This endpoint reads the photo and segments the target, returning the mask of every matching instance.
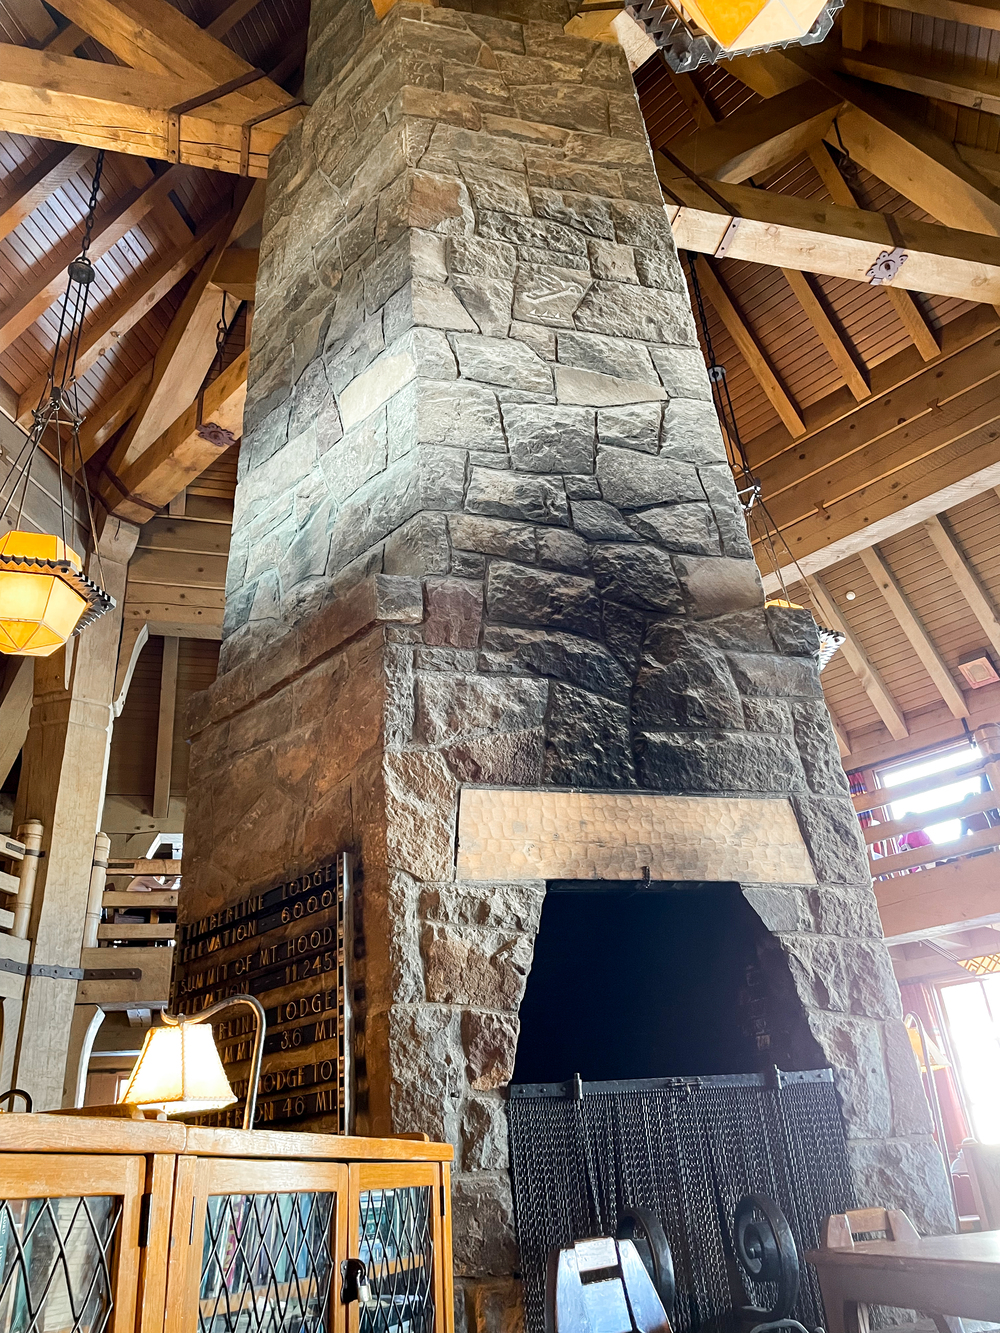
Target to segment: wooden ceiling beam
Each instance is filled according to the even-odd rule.
[[[20,225],[35,209],[84,167],[94,155],[91,149],[66,144],[57,146],[33,168],[11,184],[0,196],[0,239],[4,238]]]
[[[1000,31],[1000,3],[991,3],[987,0],[905,0],[877,0],[882,6],[938,19]]]
[[[907,105],[896,90],[883,89],[845,75],[835,67],[839,53],[830,38],[821,48],[788,48],[726,62],[732,73],[765,98],[811,79],[851,105],[837,117],[837,130],[851,158],[946,226],[1000,236],[1000,190],[961,158],[955,146],[909,114]]]
[[[839,67],[847,73],[880,85],[898,89],[992,114],[1000,114],[1000,87],[995,79],[967,70],[929,65],[927,61],[898,48],[869,43],[860,51],[842,51]]]
[[[747,110],[738,112],[707,128],[700,129],[689,138],[672,147],[671,151],[695,173],[704,178],[733,183],[743,182],[755,175],[764,175],[791,161],[823,138],[844,100],[810,83],[791,89]]]
[[[89,413],[80,431],[80,447],[85,462],[94,456],[133,415],[151,381],[154,361],[150,360],[118,391],[96,409]]]
[[[890,223],[885,215],[722,182],[700,186],[658,152],[653,154],[678,248],[714,255],[726,239],[725,257],[867,282],[867,274],[881,255],[902,245],[908,257],[892,280],[895,286],[978,302],[1000,303],[1000,245],[996,237],[895,216]]]
[[[166,196],[178,176],[179,168],[172,167],[144,187],[135,187],[124,195],[108,203],[97,216],[89,250],[91,259],[96,260],[113,247]],[[61,296],[66,286],[66,265],[70,257],[64,249],[58,259],[50,257],[20,290],[17,297],[0,312],[0,351],[5,350]]]
[[[904,388],[883,393],[843,419],[813,433],[778,454],[769,456],[757,450],[758,441],[751,441],[747,447],[750,461],[762,483],[769,501],[845,462],[858,474],[868,467],[862,452],[880,443],[896,450],[901,440],[915,441],[922,422],[953,420],[971,401],[969,395],[980,389],[980,402],[988,408],[998,393],[1000,370],[1000,333],[993,333],[907,381]]]
[[[944,458],[953,457],[960,462],[965,442],[975,433],[992,429],[995,437],[1000,437],[1000,399],[995,378],[942,406],[936,405],[919,419],[831,462],[828,466],[774,494],[774,490],[784,485],[780,464],[771,464],[757,473],[771,518],[780,530],[789,529],[815,515],[822,520],[838,505],[892,477],[900,493],[906,493],[911,480],[916,481],[923,472],[933,470]]]
[[[782,269],[783,274],[830,356],[856,400],[863,401],[871,396],[871,389],[855,358],[856,354],[841,331],[833,322],[825,306],[814,289],[806,273],[792,269]]]
[[[259,263],[259,250],[255,248],[248,249],[231,246],[223,254],[217,266],[213,279],[214,286],[227,292],[238,300],[253,301]]]
[[[996,652],[1000,654],[1000,618],[994,605],[972,565],[960,550],[951,533],[938,515],[926,519],[924,528],[962,595]]]
[[[940,351],[937,341],[914,297],[904,289],[889,285],[882,288],[909,336],[925,361],[933,360]],[[813,146],[809,153],[810,159],[824,183],[834,203],[844,207],[861,208],[824,143]]]
[[[106,310],[99,308],[85,327],[77,359],[77,375],[81,378],[101,356],[119,341],[122,336],[143,319],[174,286],[198,263],[219,240],[228,218],[228,205],[215,210],[188,243],[171,251],[141,275],[139,283],[125,289],[120,299],[108,303]],[[18,423],[26,427],[45,387],[46,375],[41,373],[19,398],[17,415]]]
[[[0,130],[169,161],[167,112],[172,106],[206,91],[213,85],[203,77],[192,80],[6,45],[0,72]],[[242,124],[259,112],[235,91],[180,117],[179,161],[211,169],[238,172],[242,162]],[[302,115],[302,108],[293,108],[252,127],[248,169],[250,176],[266,177],[269,154]]]
[[[102,486],[102,500],[116,516],[141,524],[153,517],[240,438],[245,401],[249,351],[244,351],[237,360],[217,377],[205,390],[201,405],[196,401],[129,467],[122,472],[116,486]]]
[[[87,38],[87,34],[73,23],[68,23],[64,28],[55,32],[42,44],[41,49],[54,54],[72,55]]]
[[[216,39],[220,39],[257,6],[260,0],[232,0],[215,19],[204,28],[205,32]]]
[[[961,691],[955,683],[948,668],[879,549],[873,546],[860,552],[860,557],[872,579],[952,715],[959,720],[970,716]]]
[[[149,73],[170,75],[200,83],[201,92],[251,73],[253,67],[209,32],[203,29],[165,0],[60,0],[60,12],[100,42],[131,68]],[[288,99],[283,90],[263,77],[232,94],[236,104],[259,109],[283,104]]]
[[[699,256],[697,260],[697,276],[707,296],[770,402],[792,436],[803,434],[805,428],[797,406],[781,382],[755,335],[707,258]]]
[[[819,620],[824,626],[845,634],[845,641],[840,650],[865,691],[893,739],[901,740],[910,734],[902,712],[884,680],[840,613],[828,589],[818,576],[806,578],[810,594],[815,602]]]
[[[219,261],[229,241],[245,222],[251,189],[249,182],[239,181],[236,187],[228,218],[185,295],[156,354],[151,379],[133,416],[117,444],[107,466],[108,482],[105,488],[108,503],[112,503],[116,475],[120,477],[147,445],[151,443],[180,415],[176,404],[188,402],[208,371],[214,354],[215,330],[221,303],[216,293],[209,288]]]

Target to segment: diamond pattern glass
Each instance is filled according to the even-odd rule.
[[[121,1217],[121,1199],[113,1196],[0,1200],[0,1329],[10,1333],[104,1333],[113,1308],[111,1266],[113,1249]]]
[[[208,1198],[203,1250],[198,1333],[325,1333],[329,1326],[330,1290],[334,1264],[330,1244],[335,1197],[334,1193],[285,1193],[217,1195]]]
[[[361,1305],[359,1333],[432,1333],[434,1325],[433,1278],[433,1240],[431,1210],[431,1186],[366,1191],[360,1194],[359,1257],[366,1265],[371,1293],[369,1303]]]

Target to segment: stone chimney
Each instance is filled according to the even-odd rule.
[[[860,1199],[904,1208],[924,1227],[949,1226],[951,1204],[875,908],[863,848],[818,679],[816,630],[808,613],[766,608],[720,434],[685,286],[627,66],[620,48],[568,35],[559,0],[470,1],[465,9],[398,2],[380,21],[366,0],[313,0],[305,119],[273,155],[268,190],[219,679],[194,707],[182,919],[191,920],[352,849],[364,874],[355,907],[353,1102],[357,1133],[424,1131],[455,1144],[454,1210],[457,1274],[471,1325],[491,1327],[517,1291],[503,1101],[547,878],[735,880],[768,929],[821,1057],[836,1069]]]

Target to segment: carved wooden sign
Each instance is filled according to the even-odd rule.
[[[339,1132],[346,1132],[344,911],[350,858],[343,854],[333,862],[179,928],[173,987],[173,1011],[193,1014],[230,995],[245,993],[258,997],[266,1010],[267,1026],[255,1124],[276,1127],[319,1115],[337,1115]],[[236,1013],[213,1024],[216,1041],[234,1092],[245,1099],[255,1023],[249,1013]],[[241,1126],[243,1110],[239,1104],[199,1118],[201,1124]]]

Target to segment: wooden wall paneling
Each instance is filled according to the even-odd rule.
[[[186,739],[184,721],[186,707],[193,695],[209,687],[217,679],[220,640],[181,638],[179,642],[176,707],[176,722],[173,739],[173,752],[171,776],[171,795],[176,798],[186,798],[190,747]]]
[[[107,789],[108,795],[121,795],[141,798],[151,806],[155,782],[156,742],[159,711],[159,693],[163,647],[163,637],[156,636],[149,639],[138,658],[123,709],[114,726],[108,768]]]

